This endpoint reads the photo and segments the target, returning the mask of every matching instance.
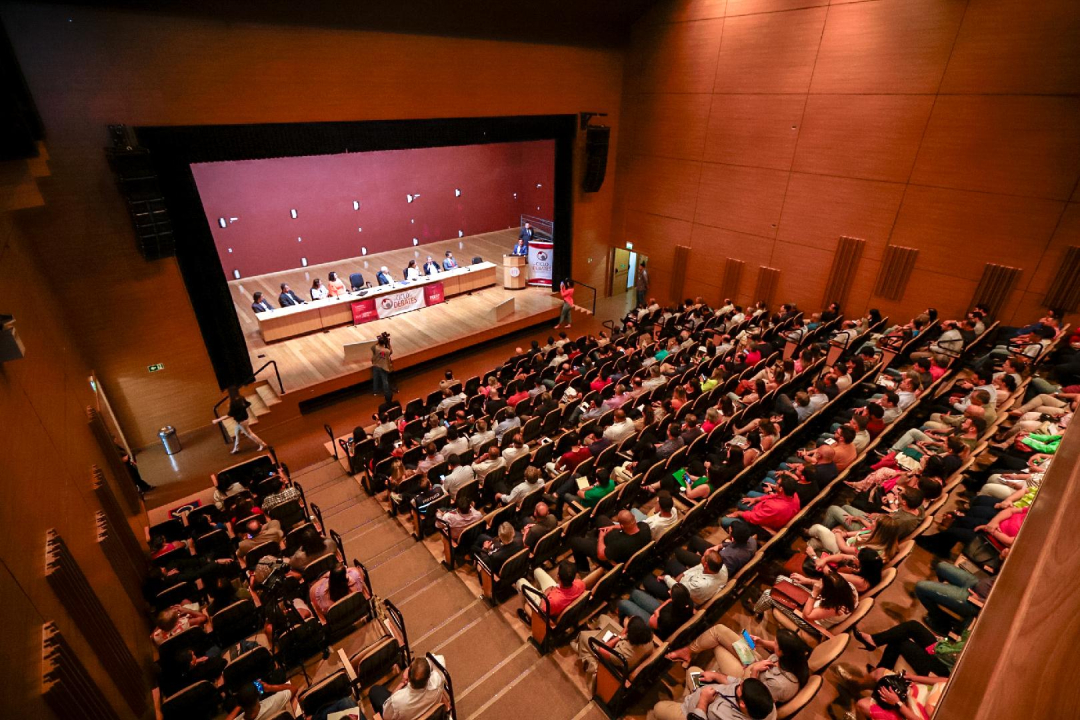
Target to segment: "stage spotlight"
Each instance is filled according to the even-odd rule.
[[[302,242],[302,237],[298,237],[298,242]]]
[[[458,231],[458,236],[459,238],[463,237],[463,231],[461,230]]]
[[[297,211],[294,209],[290,209],[290,214],[292,219],[296,219],[297,217]]]
[[[239,271],[240,270],[234,269],[233,273],[234,279],[240,279],[241,275]]]
[[[306,257],[302,257],[301,259],[301,263],[302,267],[307,267],[308,263]]]
[[[362,227],[358,227],[358,232],[362,232]]]
[[[354,211],[358,211],[360,209],[360,205],[359,201],[353,201],[353,203]]]
[[[541,188],[542,186],[542,184],[541,183],[537,183],[536,186],[537,188]]]
[[[415,219],[411,218],[410,221],[411,224],[413,224],[415,223]]]
[[[516,199],[518,198],[518,194],[516,192],[512,194],[515,200]]]
[[[459,189],[455,189],[455,195],[456,197],[460,197],[461,195],[461,190]]]
[[[416,246],[418,245],[418,239],[414,237],[412,240],[413,245]]]
[[[364,246],[360,249],[362,250],[362,255],[365,255],[366,257],[367,251],[367,250],[366,246]]]
[[[228,253],[233,253],[233,249],[232,248],[228,248]]]
[[[224,217],[220,217],[222,218],[219,218],[218,223],[221,228],[225,228],[227,227],[227,223]]]

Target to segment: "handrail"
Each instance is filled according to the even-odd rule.
[[[282,380],[276,360],[271,359],[265,363],[258,369],[253,372],[249,379],[244,382],[243,386],[249,385],[255,382],[258,375],[260,373],[268,367],[273,366],[274,373],[276,378],[280,393],[282,395],[285,393]],[[227,394],[215,404],[213,408],[213,419],[215,423],[221,417],[220,406],[229,399]],[[223,423],[217,423],[224,441],[227,445],[229,441],[228,434]]]
[[[595,287],[571,278],[576,286],[579,285],[588,288],[593,291],[592,298],[591,313],[595,315],[596,306],[596,302],[598,291]]]

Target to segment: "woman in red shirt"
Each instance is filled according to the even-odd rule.
[[[563,302],[561,309],[559,323],[554,327],[557,329],[564,326],[567,328],[571,328],[571,314],[574,303],[574,282],[570,279],[565,279],[560,285],[560,292]]]

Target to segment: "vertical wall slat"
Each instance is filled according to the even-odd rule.
[[[1022,272],[1023,269],[987,263],[982,276],[971,301],[971,305],[982,303],[986,305],[989,309],[991,316],[997,316],[1007,300]]]
[[[725,297],[737,300],[738,293],[742,274],[745,262],[729,256],[726,260],[723,279],[721,289],[721,300]]]
[[[54,623],[50,622],[43,625],[42,650],[42,696],[58,718],[84,718],[88,720],[119,720],[119,717],[61,634]]]
[[[46,533],[46,580],[88,641],[102,665],[113,679],[127,703],[136,715],[142,715],[148,707],[147,700],[150,691],[141,668],[94,590],[60,535],[53,528]]]
[[[865,244],[865,240],[846,236],[842,236],[839,241],[821,305],[825,307],[836,301],[842,308],[846,302],[848,294],[853,283]]]
[[[129,512],[134,513],[141,511],[141,502],[134,484],[129,478],[129,472],[123,461],[113,437],[100,414],[93,407],[87,407],[86,411],[89,425],[95,438],[108,461],[110,469],[128,508]]]
[[[902,300],[909,279],[919,253],[918,249],[888,244],[876,282],[874,294],[887,299],[895,301]]]
[[[686,272],[689,261],[690,247],[682,245],[676,245],[675,249],[672,274],[669,289],[669,296],[672,301],[678,302],[683,299],[683,292],[685,284]]]
[[[1074,312],[1080,309],[1080,246],[1069,246],[1066,250],[1057,272],[1045,296],[1043,305],[1049,308],[1058,309],[1068,313]]]
[[[779,282],[780,270],[776,268],[772,268],[760,265],[754,301],[764,301],[767,305],[771,306],[773,301],[773,297]]]

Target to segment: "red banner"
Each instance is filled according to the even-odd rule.
[[[445,301],[443,282],[434,282],[424,286],[425,303],[428,306],[439,304]]]
[[[354,324],[361,324],[378,319],[378,312],[375,304],[375,300],[373,299],[366,299],[355,301],[351,306]]]

